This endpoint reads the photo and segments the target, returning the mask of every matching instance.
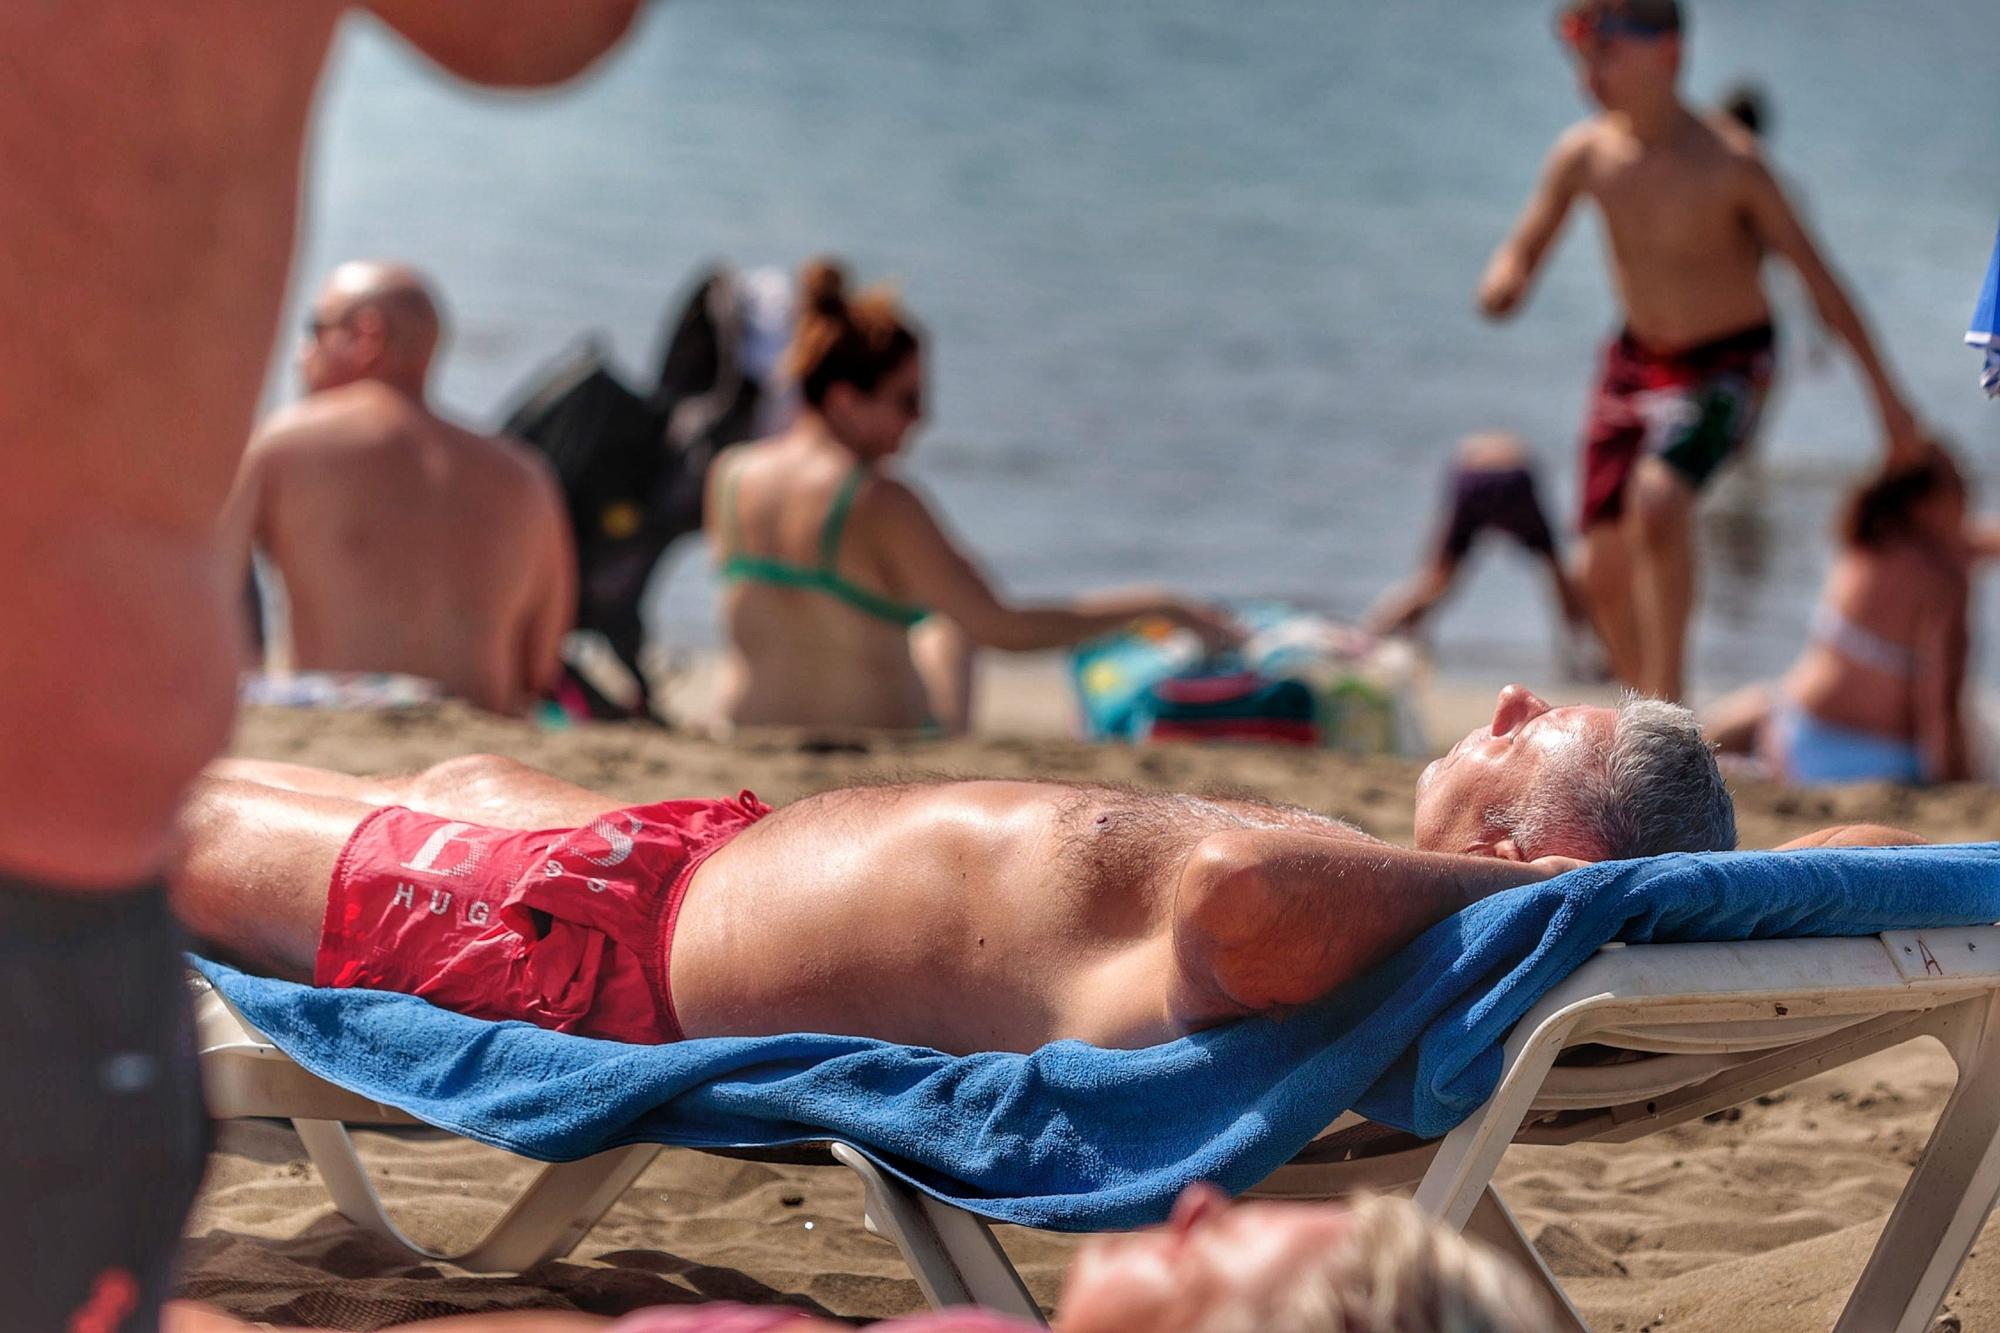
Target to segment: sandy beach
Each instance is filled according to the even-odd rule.
[[[452,1312],[536,1307],[615,1314],[644,1305],[710,1299],[782,1302],[857,1321],[914,1311],[921,1298],[892,1248],[861,1230],[859,1187],[845,1171],[775,1167],[678,1152],[663,1155],[569,1258],[514,1277],[482,1277],[402,1257],[337,1215],[288,1125],[256,1122],[222,1125],[202,1199],[190,1220],[182,1291],[251,1318],[357,1331]],[[1629,1146],[1510,1151],[1498,1183],[1598,1330],[1805,1331],[1829,1326],[1951,1086],[1951,1065],[1935,1047],[1916,1042],[1732,1111]],[[769,733],[725,744],[652,729],[605,727],[549,732],[454,706],[377,715],[252,710],[241,720],[233,753],[362,772],[407,769],[475,750],[507,754],[632,802],[751,789],[775,804],[849,781],[920,775],[1038,776],[1253,794],[1324,810],[1387,839],[1407,839],[1416,762],[1279,749],[1091,746],[1059,738],[1045,694],[1035,703],[1032,673],[991,692],[983,738],[946,742]],[[468,1239],[499,1211],[533,1166],[445,1136],[364,1134],[364,1151],[413,1234],[439,1248]],[[1911,792],[1875,786],[1812,794],[1738,783],[1743,845],[1763,848],[1831,822],[1879,819],[1943,840],[1990,839],[2000,827],[2000,792],[1977,786]],[[1990,1232],[1962,1273],[1940,1328],[2000,1328],[2000,1266]],[[1074,1239],[1009,1230],[1003,1238],[1039,1299],[1051,1306]],[[1436,690],[1433,734],[1469,724],[1479,692]]]

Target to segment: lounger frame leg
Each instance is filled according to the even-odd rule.
[[[1921,1333],[1928,1328],[2000,1193],[2000,995],[1956,1004],[1941,1012],[1934,1032],[1958,1065],[1958,1080],[1906,1188],[1896,1204],[1834,1333]]]
[[[1540,1024],[1508,1067],[1507,1073],[1488,1102],[1444,1138],[1413,1197],[1418,1206],[1454,1231],[1462,1231],[1486,1192],[1501,1159],[1531,1109],[1535,1097],[1581,1016]]]
[[[1588,1326],[1569,1299],[1559,1280],[1550,1270],[1507,1206],[1492,1186],[1488,1185],[1482,1192],[1469,1217],[1463,1233],[1485,1243],[1511,1260],[1540,1286],[1549,1302],[1554,1321],[1550,1326],[1552,1333],[1590,1333]]]
[[[473,1246],[457,1254],[435,1250],[415,1242],[391,1220],[357,1153],[345,1124],[333,1120],[293,1119],[293,1125],[341,1214],[417,1257],[450,1263],[474,1272],[519,1272],[569,1253],[659,1153],[658,1145],[638,1145],[602,1153],[576,1162],[545,1165],[515,1201]]]
[[[864,1186],[864,1224],[868,1230],[894,1243],[932,1308],[974,1305],[1047,1326],[1040,1309],[984,1219],[918,1192],[883,1172],[875,1163],[851,1145],[836,1142],[830,1146],[834,1157],[858,1176]]]

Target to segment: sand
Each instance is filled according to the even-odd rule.
[[[1511,1150],[1497,1178],[1502,1192],[1597,1329],[1781,1333],[1828,1328],[1951,1086],[1951,1065],[1933,1045],[1916,1042],[1701,1122],[1626,1146]],[[920,1309],[920,1295],[891,1247],[861,1230],[859,1185],[843,1170],[780,1167],[666,1152],[568,1258],[515,1277],[484,1277],[408,1259],[337,1215],[288,1126],[275,1121],[223,1125],[203,1195],[190,1221],[182,1291],[254,1319],[357,1330],[461,1311],[547,1307],[615,1314],[644,1305],[708,1299],[784,1302],[829,1315],[867,1320]],[[853,780],[922,774],[1069,777],[1268,796],[1336,814],[1383,838],[1407,839],[1416,763],[1264,748],[1101,747],[1030,733],[948,742],[770,733],[726,744],[648,728],[600,727],[550,732],[451,706],[390,716],[256,710],[243,718],[234,752],[359,772],[404,770],[474,750],[508,754],[631,802],[750,789],[774,803]],[[442,1249],[471,1239],[533,1167],[444,1135],[361,1135],[385,1194],[418,1239]],[[1803,795],[1749,782],[1738,787],[1744,846],[1767,846],[1832,822],[1868,819],[1904,825],[1940,841],[2000,835],[2000,792],[1979,786],[1909,793],[1875,786]],[[1989,1230],[1949,1299],[1945,1327],[2000,1328],[2000,1248]],[[1074,1240],[1003,1228],[1003,1240],[1043,1305],[1052,1305]],[[1462,722],[1478,698],[1444,692],[1440,725]],[[1001,704],[1047,722],[1047,709],[1022,709],[1015,690]]]

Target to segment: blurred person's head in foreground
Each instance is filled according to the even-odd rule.
[[[1400,1199],[1366,1198],[1353,1204],[1231,1203],[1213,1186],[1194,1185],[1182,1194],[1167,1225],[1153,1230],[1095,1238],[1079,1250],[1064,1287],[1057,1326],[1063,1333],[1378,1333],[1537,1333],[1548,1326],[1545,1304],[1526,1278],[1498,1256],[1429,1220],[1413,1205]]]
[[[816,414],[838,442],[864,461],[896,454],[923,415],[922,332],[900,307],[892,290],[880,286],[850,293],[845,269],[835,260],[820,258],[807,263],[800,276],[796,329],[783,368],[797,386],[806,411]]]
[[[1414,845],[1423,850],[1496,856],[1525,862],[1554,855],[1592,862],[1684,851],[1731,850],[1737,841],[1733,803],[1712,751],[1690,709],[1663,701],[1627,695],[1617,706],[1553,706],[1518,684],[1501,690],[1490,723],[1474,729],[1420,775],[1416,796]]]
[[[1182,1192],[1168,1224],[1150,1230],[1092,1237],[1077,1250],[1058,1302],[1056,1333],[1542,1333],[1552,1327],[1547,1301],[1524,1274],[1496,1253],[1439,1225],[1406,1200],[1370,1196],[1346,1203],[1231,1203],[1219,1189],[1199,1183]],[[408,1333],[504,1333],[694,1333],[698,1330],[831,1330],[836,1326],[791,1310],[677,1306],[632,1314],[609,1329],[591,1315],[478,1315],[408,1326]],[[1029,1325],[986,1312],[949,1310],[908,1319],[913,1328],[995,1331]],[[218,1312],[183,1304],[169,1310],[165,1333],[237,1333],[250,1327]],[[876,1327],[890,1330],[907,1322],[896,1318]]]
[[[298,372],[308,393],[318,393],[366,380],[380,381],[419,399],[424,397],[429,373],[443,330],[439,304],[423,274],[403,264],[364,259],[343,263],[332,271],[310,309],[298,355]]]
[[[1845,499],[1837,523],[1837,535],[1847,547],[1874,550],[1904,541],[1955,549],[1964,542],[1969,500],[1969,486],[1948,449],[1935,443],[1913,463],[1889,463],[1856,486]]]
[[[1577,59],[1580,84],[1590,99],[1605,110],[1617,112],[1645,111],[1675,98],[1682,57],[1683,16],[1677,0],[1572,0],[1558,9],[1557,34]]]

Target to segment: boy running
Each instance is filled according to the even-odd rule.
[[[1624,327],[1607,348],[1584,434],[1584,475],[1577,580],[1601,630],[1614,673],[1648,696],[1681,698],[1686,634],[1693,594],[1692,512],[1698,491],[1751,437],[1774,371],[1774,331],[1760,273],[1765,256],[1774,252],[1794,265],[1824,323],[1850,348],[1874,396],[1891,457],[1915,453],[1919,429],[1856,311],[1759,155],[1754,138],[1735,123],[1694,113],[1679,97],[1683,20],[1677,0],[1571,0],[1561,11],[1558,31],[1575,56],[1584,90],[1602,112],[1567,131],[1554,145],[1530,202],[1482,277],[1478,302],[1487,317],[1503,318],[1518,308],[1578,196],[1594,200],[1602,215]]]

